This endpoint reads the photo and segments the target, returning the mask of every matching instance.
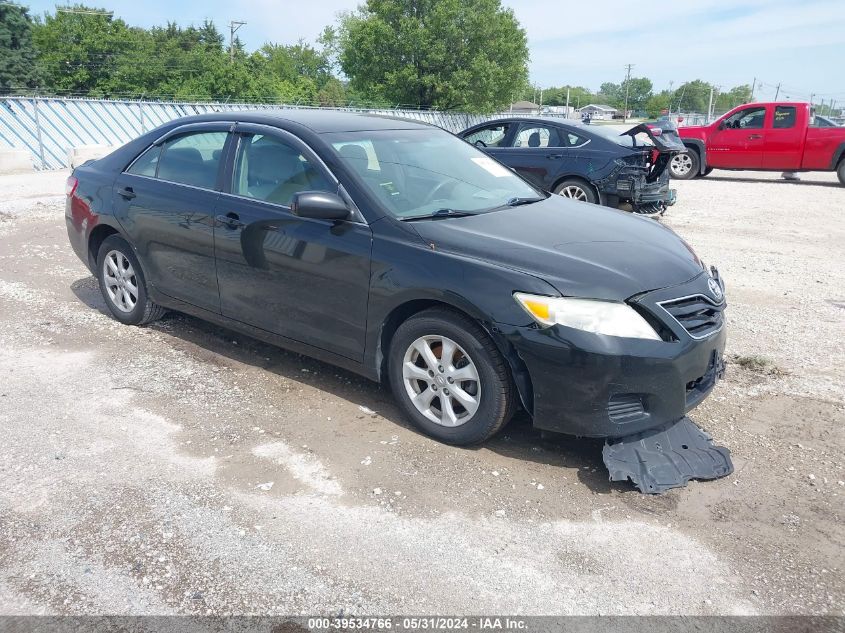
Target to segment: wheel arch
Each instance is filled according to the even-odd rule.
[[[89,267],[92,270],[96,270],[98,253],[101,245],[109,236],[117,234],[126,239],[118,229],[111,225],[106,223],[100,223],[92,229],[88,237],[87,252]]]
[[[831,170],[837,170],[839,166],[845,159],[845,142],[842,142],[834,151],[832,156],[831,163]]]
[[[516,387],[523,408],[530,413],[533,411],[533,388],[529,372],[513,346],[495,326],[483,318],[478,310],[465,301],[457,300],[452,302],[439,298],[422,297],[407,300],[393,308],[384,320],[377,340],[376,360],[378,379],[381,383],[387,381],[390,346],[394,335],[399,326],[413,316],[429,308],[445,308],[477,323],[492,340],[508,364],[509,371]]]
[[[682,138],[683,145],[689,149],[689,150],[697,152],[699,160],[699,175],[703,174],[706,168],[707,163],[706,156],[706,149],[703,141],[698,139]]]

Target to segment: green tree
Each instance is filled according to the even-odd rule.
[[[651,95],[647,100],[644,107],[648,117],[655,118],[662,115],[664,110],[669,110],[673,105],[673,97],[674,93],[667,90],[664,90],[659,93]]]
[[[720,112],[729,110],[741,104],[750,102],[751,98],[751,87],[744,84],[737,86],[726,92],[719,92],[716,100],[715,109]]]
[[[491,111],[506,106],[527,81],[528,49],[526,35],[511,10],[502,7],[500,0],[369,0],[355,12],[342,16],[336,34],[340,65],[355,90],[396,103],[444,109],[459,108],[471,111]]]
[[[103,88],[109,84],[109,77],[115,72],[117,60],[125,50],[126,43],[129,38],[129,28],[123,20],[115,19],[103,10],[76,4],[70,7],[78,12],[58,12],[54,15],[46,15],[43,22],[37,21],[33,29],[33,40],[38,52],[38,64],[47,88],[52,91],[103,94]]]
[[[619,108],[624,108],[625,102],[626,86],[628,90],[628,109],[634,111],[642,111],[646,109],[646,105],[648,101],[652,96],[652,83],[648,78],[642,77],[623,81],[619,88],[618,103],[613,104]]]
[[[0,94],[9,92],[14,89],[36,87],[38,83],[38,74],[35,63],[36,53],[32,40],[32,21],[26,8],[19,5],[0,3]]]
[[[710,96],[711,84],[698,79],[693,81],[682,84],[675,92],[674,101],[672,109],[674,111],[706,113]]]

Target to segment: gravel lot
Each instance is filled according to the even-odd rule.
[[[678,183],[679,203],[664,218],[709,262],[718,265],[729,286],[729,376],[691,417],[734,453],[735,474],[650,498],[627,484],[609,484],[597,441],[541,438],[523,416],[482,449],[466,450],[443,446],[409,429],[384,389],[350,374],[176,313],[147,328],[125,327],[108,317],[95,281],[66,243],[62,195],[65,172],[0,177],[0,561],[0,614],[293,614],[326,613],[717,614],[844,613],[845,588],[843,450],[845,446],[845,231],[842,220],[845,192],[833,174],[807,174],[796,184],[766,174],[715,172],[706,179]]]

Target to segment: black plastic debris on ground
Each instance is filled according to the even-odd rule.
[[[687,416],[676,422],[625,437],[607,441],[603,449],[603,459],[609,471],[611,481],[631,480],[642,493],[659,494],[672,488],[685,486],[691,479],[715,479],[731,474],[734,468],[727,448],[713,445],[711,436],[694,424]]]

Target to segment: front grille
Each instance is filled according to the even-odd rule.
[[[665,310],[694,338],[703,338],[720,330],[723,326],[725,302],[717,304],[704,295],[698,294],[696,295],[660,302],[659,305]]]
[[[645,413],[645,409],[642,397],[638,394],[616,394],[609,399],[608,404],[608,415],[612,421],[621,424],[634,421],[640,418]]]

